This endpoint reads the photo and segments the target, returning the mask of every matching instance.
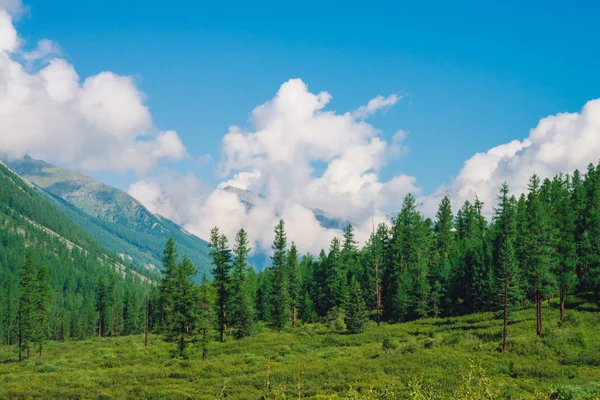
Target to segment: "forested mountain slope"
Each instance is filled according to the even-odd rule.
[[[99,311],[96,300],[99,286],[111,292],[111,310],[106,315],[116,316],[125,298],[131,305],[134,297],[136,304],[141,304],[143,292],[142,283],[148,282],[148,278],[133,270],[133,265],[122,261],[51,204],[40,196],[35,190],[0,162],[0,330],[4,343],[14,343],[19,297],[19,286],[26,253],[32,253],[35,265],[47,267],[49,274],[49,280],[52,287],[51,314],[49,318],[48,338],[87,337],[95,334]],[[122,323],[115,317],[109,324],[116,332]]]
[[[183,254],[187,254],[199,270],[199,276],[209,271],[208,246],[205,241],[187,232],[171,221],[153,214],[126,192],[101,183],[81,173],[52,165],[43,161],[26,157],[19,160],[6,160],[6,164],[14,171],[40,189],[43,195],[100,243],[107,248],[140,266],[156,271],[161,264],[162,250],[167,239],[173,237]]]

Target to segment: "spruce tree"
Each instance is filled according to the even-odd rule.
[[[574,233],[574,239],[577,255],[576,259],[577,261],[576,266],[577,284],[581,285],[583,284],[587,268],[587,258],[585,242],[586,234],[586,217],[587,201],[583,178],[579,170],[575,170],[572,176],[570,188],[570,198],[573,209],[575,222]]]
[[[35,319],[34,334],[36,347],[40,357],[42,357],[43,346],[48,339],[50,332],[50,327],[49,323],[52,295],[52,288],[50,284],[49,271],[44,265],[38,270],[35,285]]]
[[[2,277],[2,287],[0,287],[2,291],[2,296],[0,296],[0,325],[3,326],[6,331],[6,344],[10,346],[13,342],[14,333],[14,329],[16,325],[18,302],[16,281],[11,274],[7,274]]]
[[[327,269],[328,263],[327,256],[324,250],[322,248],[315,264],[313,279],[315,287],[313,296],[315,305],[316,312],[319,317],[324,317],[332,306],[331,303],[331,298],[327,278]]]
[[[271,322],[272,326],[279,330],[285,329],[287,321],[291,320],[289,285],[289,278],[287,264],[287,239],[285,231],[285,224],[283,220],[280,220],[275,227],[274,231],[275,235],[272,247],[273,251],[272,260],[272,307]]]
[[[416,208],[416,198],[410,193],[405,198],[400,212],[394,221],[393,231],[384,279],[385,299],[384,309],[387,319],[393,321],[401,321],[416,317],[423,317],[430,313],[430,300],[429,267],[426,255],[429,244],[429,231],[431,227],[422,218]]]
[[[494,254],[494,258],[497,298],[499,299],[497,308],[501,308],[503,316],[503,337],[502,348],[505,353],[508,348],[507,342],[508,334],[508,327],[512,312],[517,307],[522,296],[520,285],[520,273],[516,259],[515,250],[515,241],[517,236],[516,217],[516,199],[513,197],[509,197],[509,190],[508,186],[505,182],[501,187],[497,200],[497,205],[494,217],[494,225],[495,235],[494,246],[495,250]]]
[[[233,262],[231,282],[230,320],[234,330],[234,334],[238,339],[250,335],[252,328],[253,320],[252,299],[248,279],[247,280],[249,268],[247,262],[250,250],[248,239],[246,231],[242,228],[237,232],[233,252]]]
[[[556,259],[553,272],[556,278],[559,294],[560,321],[564,319],[566,296],[570,294],[577,282],[576,267],[578,264],[577,246],[575,238],[576,226],[576,218],[575,209],[570,194],[570,180],[568,176],[558,175],[552,182],[552,201],[554,225],[556,232],[555,244],[556,250],[554,253]]]
[[[208,281],[204,275],[200,287],[197,302],[197,323],[202,349],[202,361],[205,361],[207,357],[210,338],[213,327],[217,321],[217,317],[214,306],[217,298],[217,292],[213,283]]]
[[[186,347],[189,343],[197,340],[198,329],[197,322],[197,309],[199,293],[198,288],[191,280],[198,272],[196,268],[188,257],[184,256],[181,262],[177,264],[171,270],[169,275],[165,275],[161,283],[161,297],[164,302],[163,307],[165,314],[164,328],[165,336],[165,341],[177,343],[179,356],[183,358]]]
[[[454,219],[449,198],[445,196],[439,207],[434,228],[435,236],[435,245],[433,265],[431,273],[432,301],[432,314],[436,316],[440,315],[443,311],[449,309],[451,301],[449,293],[450,289],[450,281],[454,270],[453,265],[455,258],[456,245],[454,229]]]
[[[287,263],[289,288],[290,305],[291,321],[292,327],[296,327],[298,314],[298,309],[300,298],[301,283],[300,281],[298,257],[298,251],[294,242],[292,242],[291,246],[286,258]]]
[[[358,277],[362,273],[359,261],[359,254],[358,243],[356,239],[353,226],[349,224],[344,232],[341,253],[342,264],[347,276],[347,284],[352,276]]]
[[[231,274],[231,252],[228,246],[227,238],[223,235],[219,233],[218,227],[214,227],[211,231],[209,244],[210,248],[210,254],[212,261],[213,267],[212,271],[214,279],[214,283],[217,293],[218,322],[219,326],[220,340],[222,343],[224,340],[224,335],[227,328],[227,308],[230,296]]]
[[[305,323],[310,323],[315,322],[316,318],[316,313],[314,303],[309,292],[305,291],[301,297],[299,307],[299,316],[301,320]]]
[[[356,278],[352,277],[350,284],[350,289],[347,303],[345,309],[344,321],[346,325],[348,332],[353,334],[362,332],[363,331],[368,320],[368,313],[366,307],[360,288],[360,286]]]
[[[98,314],[97,333],[99,337],[103,336],[105,330],[107,325],[106,321],[108,297],[106,291],[106,284],[104,279],[105,278],[101,276],[98,281],[96,291],[96,311]]]
[[[538,336],[542,334],[542,299],[546,297],[552,290],[554,279],[551,273],[553,259],[552,234],[548,211],[542,202],[540,196],[540,182],[538,176],[534,174],[530,180],[529,191],[527,198],[527,231],[525,239],[527,253],[526,258],[526,268],[525,272],[529,286],[529,291],[536,305],[537,327],[536,331]]]
[[[343,262],[339,239],[335,236],[331,242],[325,268],[326,296],[327,312],[334,308],[343,308],[346,303],[348,292],[348,284],[346,272]]]
[[[19,360],[22,360],[22,354],[25,350],[28,360],[30,357],[30,351],[36,339],[36,326],[37,320],[36,305],[36,282],[37,274],[35,262],[32,252],[28,252],[25,258],[25,262],[22,270],[19,288],[20,292],[18,315],[19,353]]]

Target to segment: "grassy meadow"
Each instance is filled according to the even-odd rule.
[[[560,323],[557,307],[544,307],[544,335],[540,338],[535,335],[535,315],[532,308],[516,314],[510,330],[510,348],[507,354],[500,353],[502,321],[490,313],[453,318],[434,318],[393,325],[370,326],[365,333],[354,335],[335,332],[335,327],[321,324],[304,325],[291,332],[278,333],[265,329],[246,339],[211,343],[207,360],[202,362],[200,349],[190,347],[188,359],[173,358],[170,351],[176,346],[163,342],[159,336],[151,335],[149,350],[144,349],[143,335],[48,343],[42,360],[36,356],[19,364],[15,347],[0,347],[0,398],[129,399],[212,399],[223,398],[246,399],[338,399],[488,399],[499,398],[522,399],[598,399],[600,395],[600,315],[592,305],[579,304],[576,310],[567,310],[565,322]]]

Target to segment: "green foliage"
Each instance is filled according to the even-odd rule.
[[[350,291],[345,313],[344,320],[346,327],[349,333],[359,333],[363,331],[368,320],[368,316],[364,300],[358,282],[355,278],[352,278],[350,285]]]
[[[253,309],[250,283],[248,278],[249,268],[247,261],[250,250],[247,235],[244,229],[240,229],[236,235],[233,251],[233,266],[232,270],[230,303],[229,304],[231,325],[235,330],[235,337],[242,338],[251,334],[253,322]]]
[[[228,246],[228,242],[226,236],[219,233],[218,227],[214,227],[211,231],[210,242],[210,255],[212,259],[213,267],[212,271],[217,292],[218,319],[220,335],[220,342],[224,341],[224,334],[226,329],[227,319],[227,311],[230,294],[231,276],[231,252]]]
[[[176,253],[173,240],[168,240],[164,254],[164,264],[165,274],[160,286],[160,294],[162,309],[164,316],[163,330],[166,341],[178,343],[178,351],[180,357],[184,356],[184,352],[189,342],[197,341],[199,319],[197,317],[199,297],[198,287],[190,279],[197,274],[197,270],[188,257],[184,256],[181,262],[177,264]]]
[[[58,167],[40,160],[25,157],[19,160],[5,160],[6,164],[21,176],[36,184],[36,190],[55,207],[70,218],[76,224],[78,229],[86,232],[85,237],[94,237],[90,242],[97,242],[116,254],[122,254],[130,257],[137,267],[144,271],[148,267],[156,273],[161,264],[162,250],[165,242],[169,237],[173,237],[184,254],[188,255],[191,260],[198,268],[201,274],[195,278],[198,282],[203,272],[208,272],[210,265],[208,244],[194,235],[189,234],[172,222],[151,213],[137,201],[125,192],[103,184],[89,177],[75,171]],[[48,218],[53,218],[53,213],[43,213]],[[43,225],[55,230],[44,223]]]
[[[271,296],[272,308],[270,318],[271,325],[280,330],[284,329],[291,317],[289,285],[289,276],[287,264],[287,237],[285,231],[285,224],[283,220],[280,220],[274,230],[275,235],[272,247],[273,251],[272,260],[272,291]]]
[[[0,346],[0,373],[4,380],[0,388],[0,398],[98,398],[99,394],[107,398],[213,398],[223,391],[223,398],[249,399],[268,398],[297,398],[300,390],[300,398],[379,399],[409,399],[419,395],[426,399],[536,399],[549,398],[594,399],[600,395],[600,368],[595,364],[600,358],[600,336],[595,328],[598,322],[598,314],[574,308],[567,313],[579,321],[579,327],[559,326],[558,308],[548,308],[547,330],[554,332],[552,337],[538,338],[531,328],[536,313],[533,309],[522,310],[512,326],[513,350],[503,354],[497,351],[498,341],[487,333],[501,330],[501,324],[492,313],[446,318],[428,318],[400,324],[373,326],[356,336],[336,333],[302,335],[300,329],[285,333],[267,330],[244,339],[211,344],[209,356],[202,362],[202,346],[189,346],[186,360],[170,358],[171,344],[165,343],[160,336],[151,335],[149,349],[144,349],[143,335],[47,343],[43,360],[36,358],[19,364],[13,347]],[[573,340],[580,331],[588,332],[585,347]],[[381,347],[385,337],[390,339],[390,351],[387,355]],[[426,348],[425,343],[440,338],[439,346]],[[408,345],[414,345],[413,351],[400,351]]]

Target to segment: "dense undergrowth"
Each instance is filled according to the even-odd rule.
[[[557,307],[544,307],[544,335],[536,337],[534,309],[525,310],[517,314],[510,328],[509,353],[500,352],[502,321],[489,313],[453,318],[434,318],[393,325],[370,326],[364,334],[352,335],[333,332],[335,328],[320,324],[304,325],[291,332],[282,333],[265,330],[245,339],[211,343],[207,360],[202,362],[200,349],[190,347],[187,359],[172,357],[173,345],[164,343],[159,336],[151,335],[149,349],[145,349],[142,335],[49,343],[43,359],[35,358],[19,364],[15,347],[0,347],[0,398],[94,398],[207,399],[224,398],[247,399],[347,398],[354,399],[595,399],[600,397],[600,315],[592,305],[580,304],[575,311],[568,311],[564,322],[560,323]]]

